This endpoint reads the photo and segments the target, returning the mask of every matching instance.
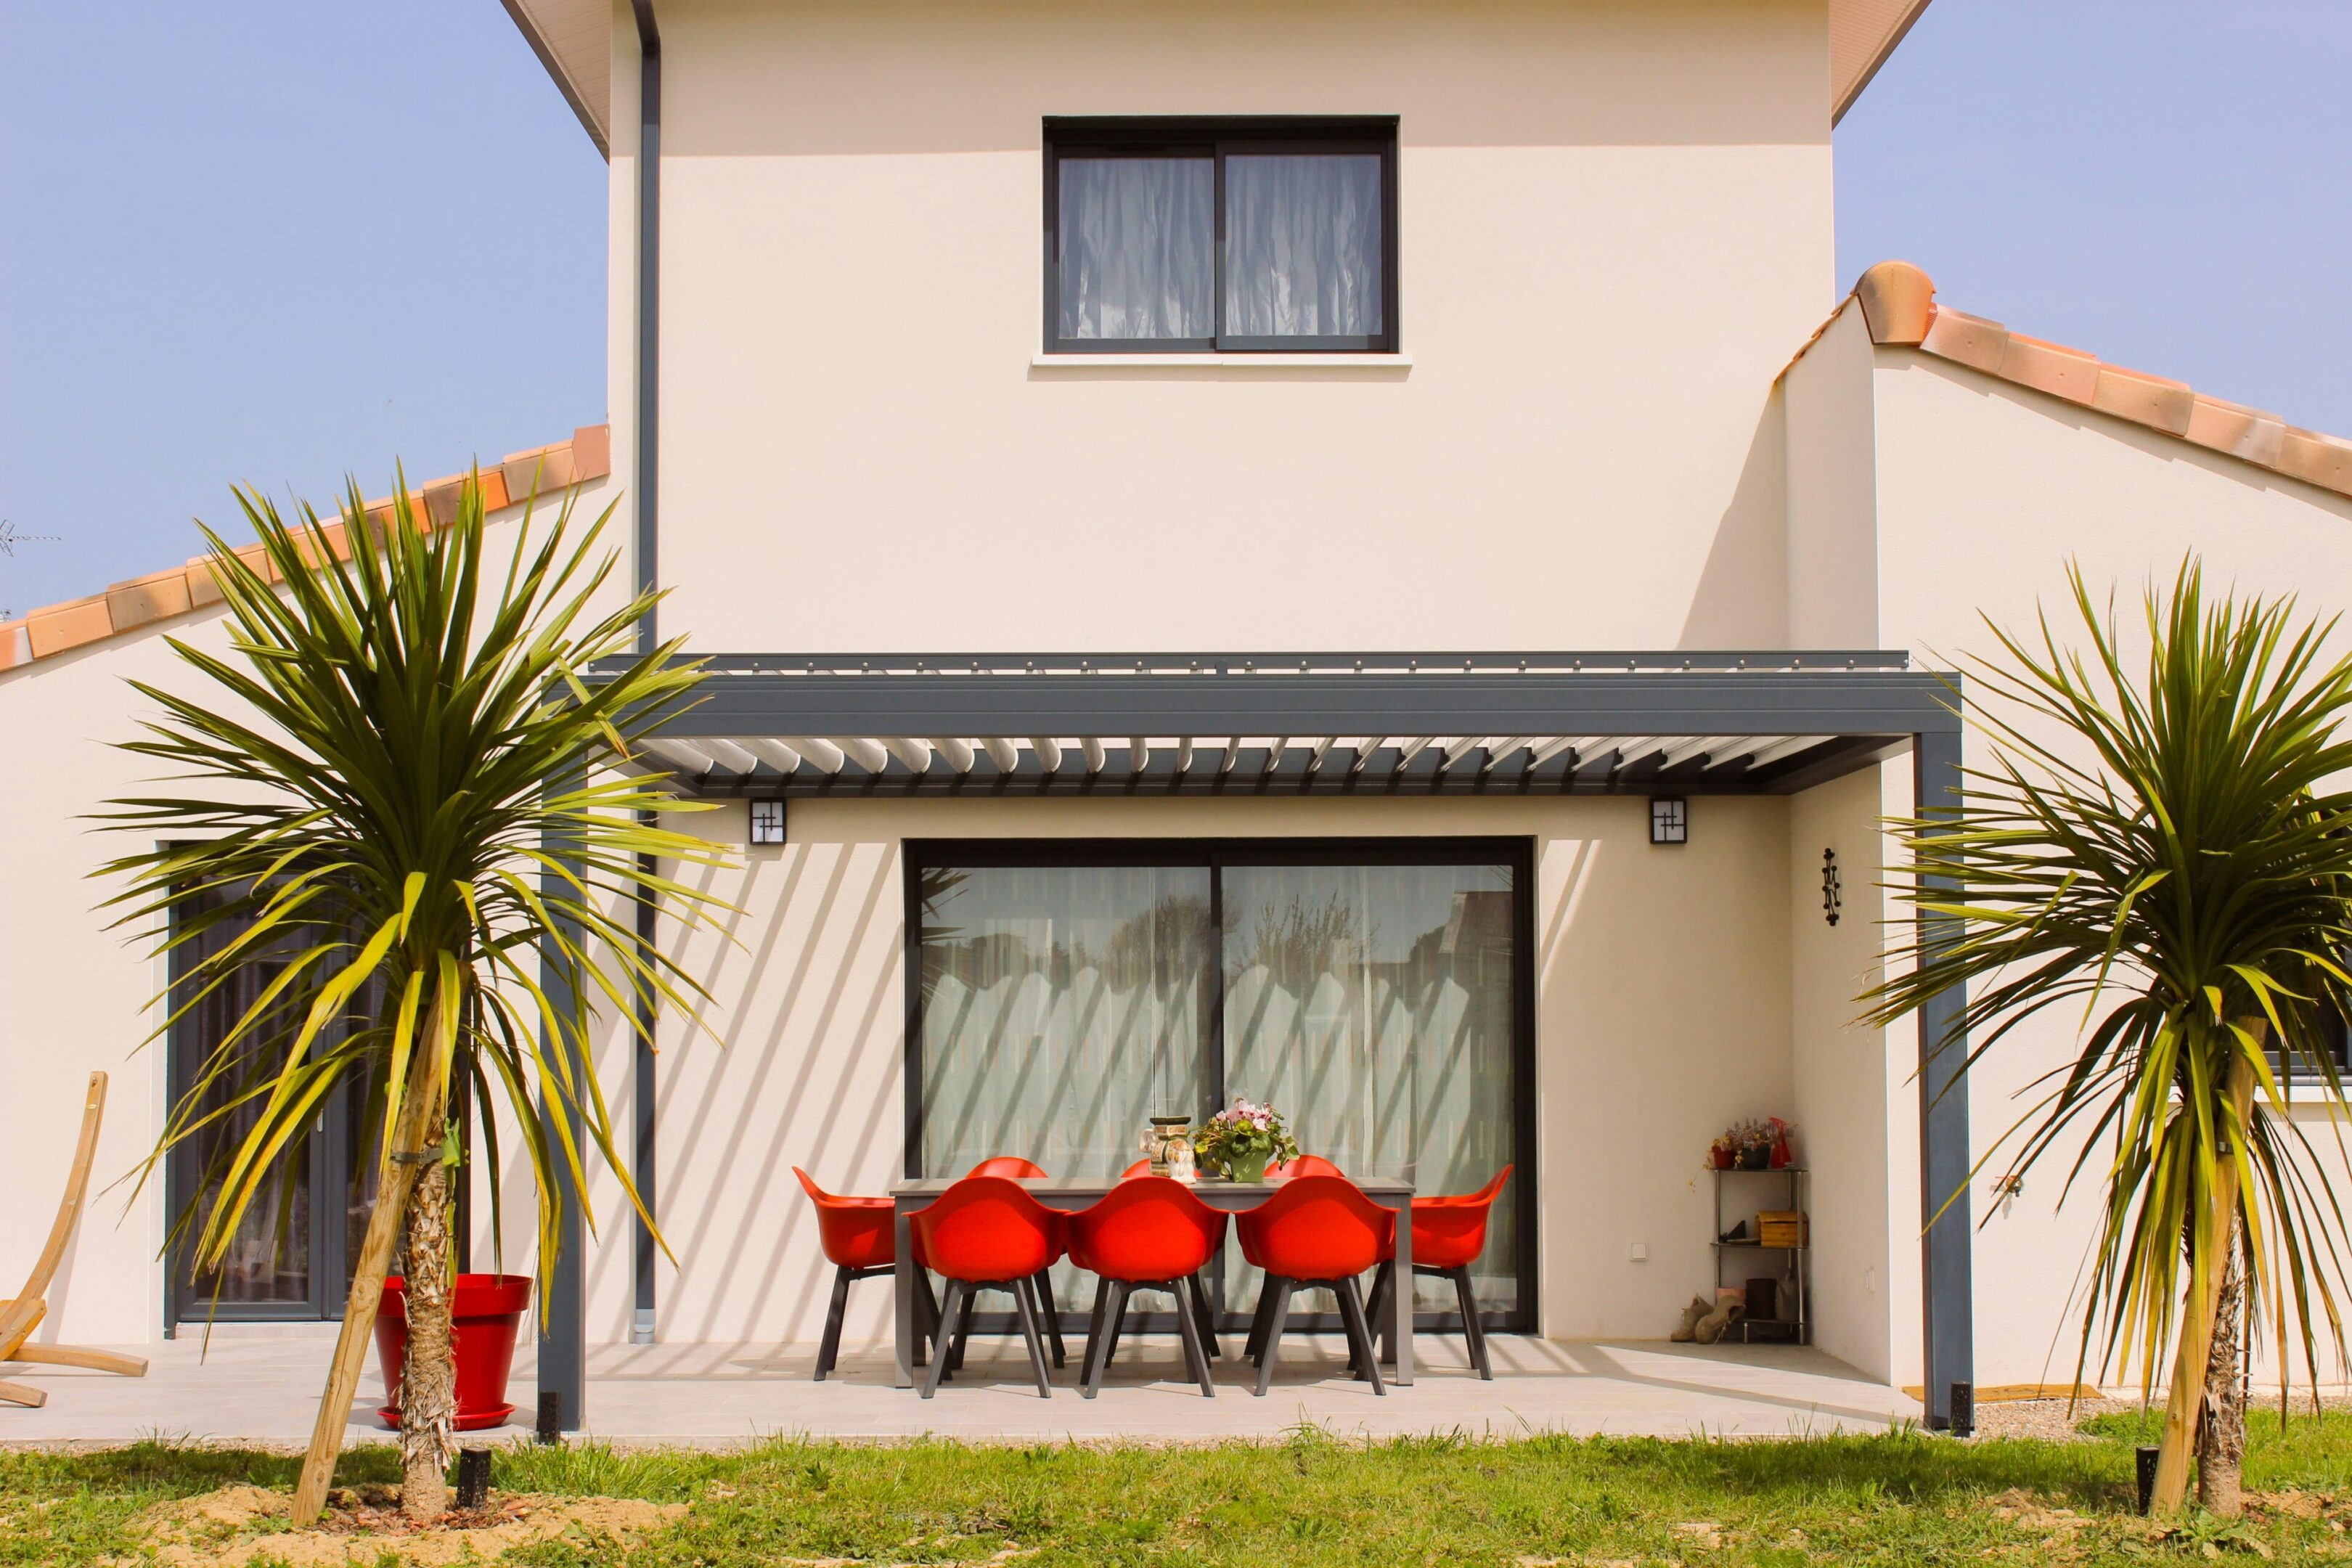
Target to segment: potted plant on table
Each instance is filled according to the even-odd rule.
[[[1296,1159],[1300,1152],[1279,1113],[1271,1107],[1237,1098],[1234,1106],[1213,1116],[1195,1136],[1195,1150],[1202,1166],[1236,1182],[1262,1182],[1267,1164]]]

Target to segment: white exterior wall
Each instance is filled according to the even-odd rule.
[[[1861,310],[1842,309],[1783,379],[1787,437],[1785,519],[1786,647],[1801,648],[1866,648],[1885,646],[1879,641],[1875,426],[1871,371],[1874,352]]]
[[[2127,633],[2137,624],[2146,586],[2168,587],[2186,552],[2203,556],[2209,593],[2301,594],[2307,614],[2342,609],[2352,577],[2352,502],[2183,442],[1906,350],[1881,349],[1875,352],[1874,395],[1881,630],[1886,645],[1911,648],[1939,668],[1997,650],[1978,613],[2024,631],[2042,603],[2062,638],[2079,643],[2064,575],[2069,559],[2079,561],[2095,595],[2113,589]],[[2063,1163],[2045,1161],[2021,1194],[1976,1235],[1975,1312],[1979,1386],[2072,1380],[2078,1309],[2066,1300],[2095,1220],[2096,1184],[2088,1183],[2056,1214]],[[2074,1049],[2071,1021],[2053,1016],[2016,1037],[1976,1069],[1970,1100],[1974,1142],[1979,1154],[2028,1108],[2017,1092]],[[1980,1174],[1971,1197],[1979,1219],[1993,1208],[1990,1187],[2003,1165]],[[1916,1142],[1890,1147],[1890,1176],[1916,1167]],[[1916,1296],[1899,1309],[1898,1321],[1916,1322]],[[1970,737],[1969,761],[1985,761],[1983,742]],[[2333,1150],[2333,1139],[2315,1125],[2314,1142]]]
[[[1832,300],[1826,16],[1821,1],[1397,4],[947,4],[940,0],[727,5],[664,0],[662,574],[678,589],[665,615],[709,650],[1718,646],[1779,639],[1778,597],[1751,594],[1756,571],[1777,574],[1782,482],[1769,384]],[[1088,113],[1399,115],[1402,333],[1410,365],[1041,366],[1043,119]],[[614,411],[625,407],[635,61],[623,7],[614,45]]]
[[[1710,1197],[1699,1163],[1708,1139],[1734,1117],[1788,1113],[1791,1101],[1787,803],[1770,798],[1694,800],[1689,846],[1651,847],[1641,798],[1559,800],[1006,802],[793,802],[788,846],[751,850],[740,872],[713,873],[710,885],[741,909],[737,945],[709,936],[688,941],[681,954],[719,997],[709,1018],[726,1046],[693,1039],[669,1019],[661,1057],[662,1221],[679,1264],[659,1271],[659,1337],[665,1341],[814,1341],[831,1277],[818,1247],[813,1210],[790,1173],[798,1163],[833,1191],[880,1193],[902,1170],[905,995],[901,842],[908,837],[1403,835],[1533,836],[1536,845],[1541,1329],[1550,1335],[1663,1337],[1683,1303],[1708,1281]],[[630,1300],[626,1231],[618,1228],[589,1263],[591,1342],[625,1337]],[[881,1336],[888,1291],[877,1285],[853,1292],[849,1340]],[[690,825],[719,838],[741,835],[740,805]]]
[[[1917,1319],[1896,1317],[1897,1297],[1906,1279],[1916,1294],[1917,1272],[1916,1179],[1901,1189],[1888,1178],[1908,1156],[1916,1165],[1916,1133],[1903,1134],[1906,1100],[1916,1130],[1916,1089],[1907,1080],[1916,1030],[1857,1026],[1858,996],[1879,978],[1885,905],[1878,885],[1885,857],[1880,771],[1873,768],[1797,795],[1789,799],[1790,991],[1794,1100],[1800,1157],[1809,1168],[1814,1343],[1889,1384],[1916,1380],[1920,1352]],[[1823,908],[1822,850],[1836,850],[1842,891],[1840,920],[1832,927]],[[1888,776],[1907,776],[1907,763],[1885,766]]]
[[[101,1344],[152,1342],[163,1336],[165,1313],[162,1248],[169,1224],[161,1168],[132,1202],[131,1184],[111,1185],[136,1170],[163,1133],[168,1111],[165,1044],[141,1045],[161,1018],[146,1005],[168,981],[164,964],[147,956],[151,935],[110,931],[99,904],[119,889],[91,878],[106,861],[154,844],[155,838],[100,830],[88,819],[108,798],[151,792],[161,765],[117,749],[153,710],[127,683],[134,679],[176,692],[199,692],[205,684],[164,643],[167,633],[218,656],[229,653],[223,613],[217,606],[0,673],[0,797],[8,803],[10,828],[0,845],[0,1277],[30,1266],[53,1220],[75,1146],[88,1073],[109,1072],[109,1100],[87,1207],[36,1341]],[[580,516],[583,523],[612,499],[608,480],[581,486]],[[524,1180],[518,1235],[529,1238],[528,1176]],[[486,555],[494,562],[510,529],[498,528]]]

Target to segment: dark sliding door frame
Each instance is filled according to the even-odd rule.
[[[165,1250],[164,1334],[172,1338],[181,1323],[300,1322],[338,1320],[346,1308],[352,1261],[346,1226],[355,1140],[369,1136],[352,1108],[349,1085],[326,1099],[299,1156],[309,1163],[310,1211],[301,1241],[309,1257],[309,1289],[300,1300],[216,1301],[194,1279],[194,1228],[172,1239]],[[166,1037],[167,1114],[175,1110],[212,1046],[202,1037],[202,1009],[192,1009],[173,1022]],[[204,1182],[197,1149],[192,1141],[173,1149],[163,1163],[166,1224],[174,1226]],[[458,1271],[471,1269],[469,1165],[460,1165],[453,1177],[453,1224]],[[461,1150],[469,1160],[472,1150],[472,1085],[461,1077],[450,1086],[448,1114],[460,1125]],[[192,975],[196,959],[185,946],[173,949],[167,964],[171,994],[176,1000]]]
[[[1355,837],[905,840],[902,848],[905,933],[904,1172],[909,1181],[961,1172],[928,1173],[923,1169],[922,871],[936,867],[1039,868],[1118,867],[1206,868],[1210,872],[1210,919],[1214,946],[1205,977],[1208,1037],[1204,1044],[1205,1112],[1217,1109],[1225,1091],[1223,875],[1228,867],[1289,867],[1504,865],[1512,874],[1512,941],[1513,1189],[1516,1234],[1507,1239],[1517,1281],[1513,1310],[1479,1314],[1486,1328],[1501,1332],[1532,1331],[1538,1319],[1538,1199],[1533,839],[1516,837]],[[1428,1328],[1453,1325],[1458,1312],[1422,1313]],[[1325,1326],[1319,1314],[1304,1324],[1310,1329],[1338,1326],[1336,1313]]]

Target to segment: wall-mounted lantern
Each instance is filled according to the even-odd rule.
[[[785,801],[782,798],[755,798],[750,801],[750,843],[753,845],[782,845],[786,842]]]
[[[1686,802],[1683,796],[1656,796],[1650,800],[1650,841],[1656,845],[1680,845],[1687,842],[1687,823]]]
[[[1824,848],[1822,875],[1822,905],[1826,922],[1833,927],[1839,923],[1842,908],[1842,882],[1833,848]]]

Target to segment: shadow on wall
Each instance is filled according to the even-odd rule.
[[[1675,647],[1685,649],[1779,649],[1788,646],[1785,403],[1777,387],[1765,404],[1731,498],[1721,517]]]
[[[690,1318],[665,1315],[664,1338],[698,1341],[747,1332],[796,1342],[818,1337],[824,1296],[807,1278],[785,1280],[785,1315],[769,1318],[787,1258],[817,1258],[814,1217],[788,1173],[793,1163],[814,1167],[833,1182],[870,1168],[877,1148],[898,1138],[898,1095],[878,1091],[854,1069],[878,1032],[896,1037],[899,1026],[888,1014],[903,998],[897,845],[877,842],[788,847],[751,858],[739,889],[735,921],[758,921],[757,946],[717,945],[702,981],[719,996],[740,999],[731,1018],[713,1009],[726,1055],[695,1074],[691,1103],[666,1082],[662,1135],[668,1190],[693,1206],[664,1208],[677,1218],[667,1232],[679,1266],[661,1288],[689,1302]],[[684,963],[699,945],[680,932],[671,950]],[[696,1184],[680,1194],[678,1176],[691,1173]]]

